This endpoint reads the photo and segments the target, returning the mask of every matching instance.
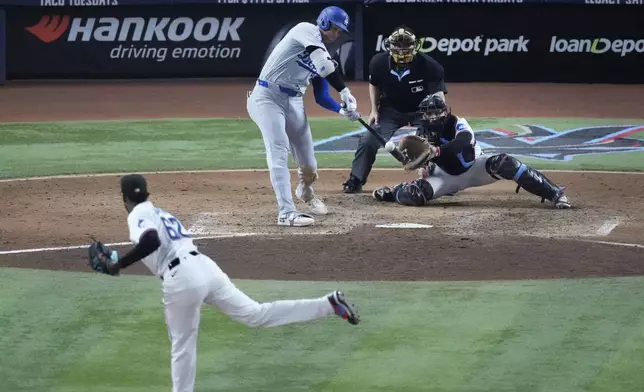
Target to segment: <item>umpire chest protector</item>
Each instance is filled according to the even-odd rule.
[[[381,105],[389,106],[401,113],[408,113],[416,111],[418,105],[427,94],[437,91],[438,85],[437,76],[428,64],[427,56],[423,54],[416,55],[412,61],[404,67],[397,67],[392,61],[389,53],[378,53],[372,59],[370,63],[369,78],[370,83],[378,87],[381,93]]]

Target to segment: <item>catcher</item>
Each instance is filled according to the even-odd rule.
[[[417,170],[419,178],[410,182],[403,182],[393,187],[383,187],[375,190],[372,195],[377,201],[392,202],[410,206],[423,206],[431,200],[469,188],[487,185],[501,179],[512,180],[518,184],[516,192],[521,188],[552,203],[555,208],[566,209],[572,207],[562,188],[555,184],[540,172],[526,165],[514,157],[504,153],[490,156],[482,153],[481,148],[477,145],[474,133],[466,119],[454,115],[440,95],[434,94],[425,97],[418,106],[422,119],[416,135],[408,135],[400,141],[399,149],[408,160],[404,167],[406,171]]]

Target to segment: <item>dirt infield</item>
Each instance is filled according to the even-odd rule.
[[[318,280],[476,280],[638,275],[644,273],[644,265],[639,248],[588,242],[601,241],[644,244],[644,174],[548,173],[553,180],[565,186],[575,208],[565,211],[556,210],[526,192],[514,193],[516,184],[506,181],[439,200],[425,209],[379,204],[370,198],[370,189],[410,178],[403,171],[375,170],[363,194],[345,195],[340,190],[348,171],[322,171],[317,191],[327,203],[332,214],[318,219],[316,226],[308,228],[276,228],[275,201],[267,171],[150,174],[148,178],[155,203],[175,213],[198,237],[222,237],[196,240],[202,251],[210,256],[235,278]],[[90,83],[11,84],[0,89],[0,121],[10,121],[163,117],[246,117],[244,98],[229,98],[244,93],[249,83],[180,81],[160,83],[109,82]],[[102,177],[61,178],[0,182],[5,207],[0,212],[0,251],[79,245],[87,243],[91,234],[107,242],[127,242],[126,213],[119,198],[118,175]],[[533,116],[640,117],[644,101],[643,86],[477,85],[451,86],[450,103],[465,116]],[[0,266],[88,271],[84,249],[41,251],[0,255]],[[421,229],[388,229],[375,226],[390,223],[423,223],[434,227]],[[359,102],[368,103],[365,84],[353,84]],[[148,273],[142,265],[134,265],[127,273]],[[309,102],[309,115],[324,114]],[[599,96],[620,96],[619,100],[595,99]],[[40,105],[38,113],[31,108]]]

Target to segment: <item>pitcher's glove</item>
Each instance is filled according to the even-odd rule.
[[[440,148],[433,145],[424,138],[416,135],[406,135],[401,141],[399,145],[399,149],[403,155],[407,159],[407,163],[403,165],[406,171],[411,171],[422,167],[426,165],[428,161],[440,155]]]
[[[117,251],[112,249],[109,247],[98,241],[93,241],[89,247],[89,265],[94,271],[118,277],[120,268],[118,263],[119,257]]]

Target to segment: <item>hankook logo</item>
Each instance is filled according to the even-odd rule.
[[[26,30],[33,34],[42,41],[46,43],[52,42],[60,38],[64,32],[68,29],[70,18],[69,16],[62,16],[54,15],[55,16],[44,15],[37,24],[26,28]]]
[[[214,17],[205,17],[197,20],[187,17],[159,17],[127,17],[119,18],[113,17],[87,18],[53,15],[44,15],[37,24],[25,29],[44,42],[48,43],[57,40],[68,30],[67,41],[88,41],[92,40],[105,42],[118,41],[142,41],[146,42],[155,41],[167,41],[180,42],[191,38],[199,42],[218,41],[240,41],[238,30],[244,22],[244,17],[231,18],[227,17],[221,19]]]
[[[37,24],[24,28],[44,43],[51,43],[60,39],[66,34],[66,42],[125,42],[107,50],[110,59],[153,59],[159,62],[165,61],[169,56],[174,59],[218,59],[239,58],[241,53],[239,28],[244,24],[245,17],[226,17],[222,18],[210,17],[195,18],[185,17],[114,17],[88,18],[53,15],[44,15]],[[177,46],[162,46],[167,42],[183,42],[188,40],[196,42],[198,46],[189,47]],[[227,46],[219,42],[230,41],[237,43]],[[218,43],[209,44],[214,41]]]

